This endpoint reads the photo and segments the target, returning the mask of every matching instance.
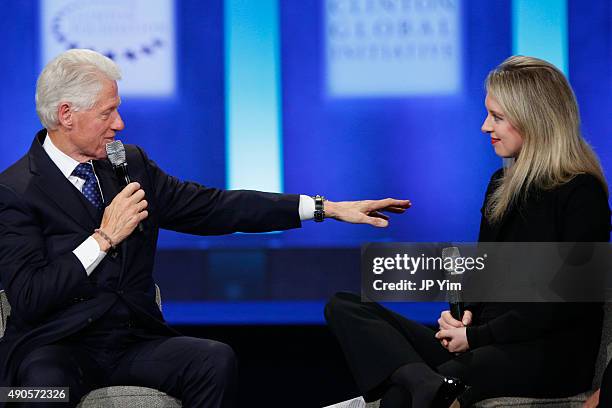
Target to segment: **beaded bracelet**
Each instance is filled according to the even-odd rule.
[[[95,233],[99,234],[101,237],[109,243],[112,249],[116,249],[116,247],[112,240],[105,232],[100,229],[95,229]]]

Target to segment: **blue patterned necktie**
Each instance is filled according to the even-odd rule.
[[[84,180],[85,181],[82,192],[86,198],[94,207],[100,211],[103,209],[103,202],[102,198],[92,165],[89,163],[80,163],[71,174]]]

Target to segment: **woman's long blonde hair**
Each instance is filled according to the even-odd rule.
[[[551,189],[567,182],[577,175],[584,173],[593,175],[599,179],[607,194],[607,184],[599,160],[590,146],[581,135],[579,111],[574,93],[564,75],[553,65],[541,59],[523,56],[511,56],[489,74],[485,83],[487,92],[500,104],[507,118],[523,138],[521,150],[513,165],[506,169],[496,188],[489,198],[486,208],[487,219],[494,223],[500,221],[510,206],[525,198],[532,187],[543,189]]]

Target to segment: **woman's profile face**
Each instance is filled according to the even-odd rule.
[[[497,155],[504,158],[513,158],[517,157],[521,149],[523,142],[523,138],[507,119],[498,102],[491,96],[488,93],[485,100],[485,104],[487,111],[487,116],[481,127],[481,131],[490,135],[492,145]]]

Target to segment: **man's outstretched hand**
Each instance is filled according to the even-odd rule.
[[[389,223],[389,217],[382,212],[401,214],[408,208],[412,206],[410,200],[400,200],[388,198],[381,200],[374,200],[352,201],[337,202],[325,201],[324,205],[325,217],[356,224],[368,224],[377,227],[387,227]]]

